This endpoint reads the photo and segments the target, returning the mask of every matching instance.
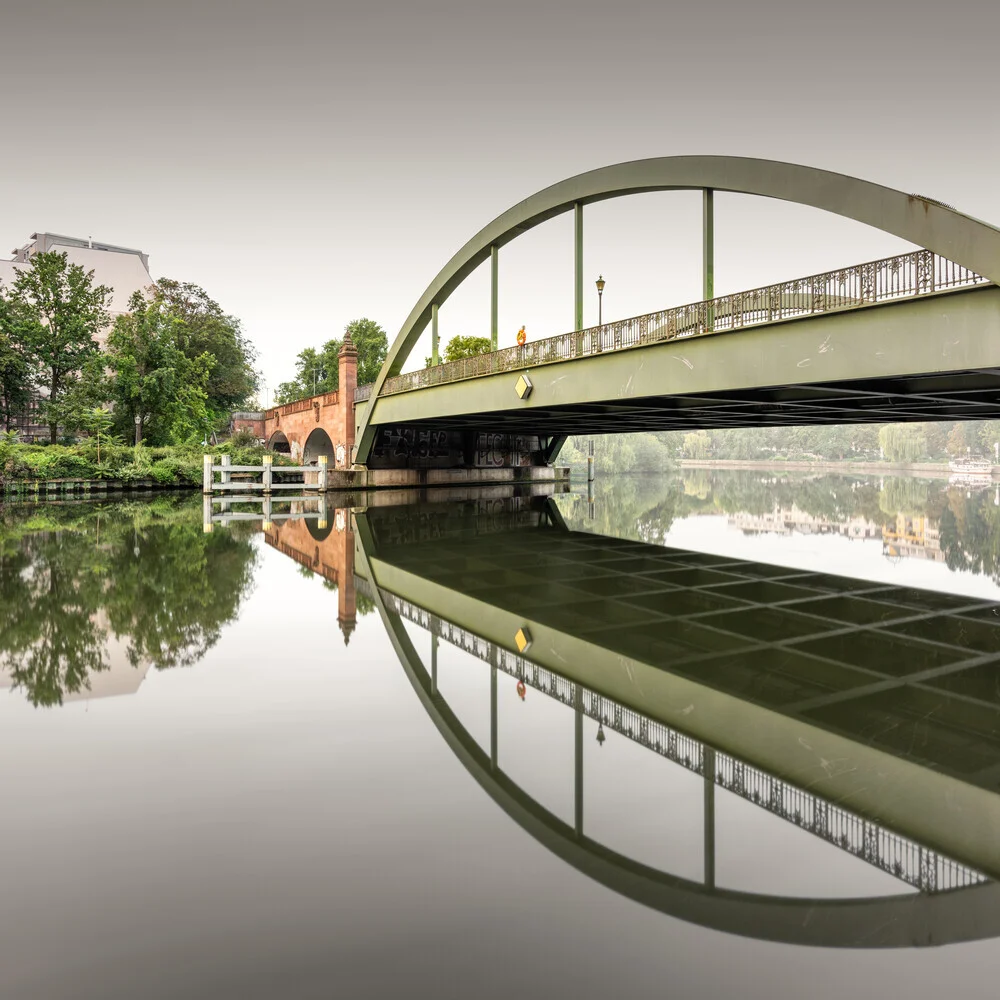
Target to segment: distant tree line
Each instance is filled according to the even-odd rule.
[[[993,458],[995,445],[1000,439],[1000,421],[923,423],[752,428],[623,434],[595,436],[595,467],[598,474],[667,472],[679,459],[760,461],[765,462],[802,461],[885,461],[904,464],[923,462],[942,463],[965,456]],[[571,437],[559,455],[559,463],[576,467],[586,466],[590,438],[586,436]]]
[[[8,287],[0,286],[0,426],[10,432],[36,396],[41,419],[48,425],[50,442],[56,443],[60,434],[93,433],[158,444],[178,443],[204,433],[227,418],[231,409],[245,403],[257,389],[256,355],[236,318],[228,314],[199,286],[164,278],[131,297],[128,312],[115,318],[102,351],[97,337],[109,325],[112,288],[94,284],[93,273],[68,262],[65,252],[36,253]]]
[[[995,443],[1000,440],[1000,421],[953,422],[786,427],[704,430],[670,435],[674,442],[675,453],[681,458],[767,461],[772,460],[878,461],[883,459],[893,463],[944,462],[965,455],[993,457]]]

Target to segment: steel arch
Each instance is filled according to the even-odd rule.
[[[373,441],[371,418],[385,379],[400,372],[431,316],[432,304],[440,307],[473,270],[490,257],[491,247],[500,247],[539,224],[582,205],[632,194],[669,190],[713,190],[754,195],[788,201],[824,210],[863,223],[945,256],[1000,284],[1000,229],[934,201],[854,177],[804,165],[746,157],[718,156],[675,156],[626,161],[582,173],[548,187],[523,200],[485,226],[458,251],[432,281],[403,324],[374,383],[366,411],[358,425],[357,462],[365,464]]]

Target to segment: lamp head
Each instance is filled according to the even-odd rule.
[[[606,283],[602,276],[599,276],[596,282],[597,292],[598,290],[599,295],[602,294]]]

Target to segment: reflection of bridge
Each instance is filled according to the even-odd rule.
[[[551,504],[547,512],[441,534],[441,520],[417,509],[408,523],[384,520],[377,511],[357,515],[358,566],[415,690],[445,739],[482,787],[533,836],[575,867],[619,892],[678,917],[740,934],[801,943],[868,947],[934,944],[1000,935],[1000,889],[977,873],[1000,874],[1000,804],[995,790],[999,707],[992,691],[1000,647],[987,603],[568,532]],[[581,722],[587,715],[705,777],[706,878],[698,883],[642,865],[590,839],[583,828]],[[914,895],[861,899],[793,899],[727,890],[714,885],[712,831],[715,787],[725,788],[924,891]],[[497,765],[495,675],[505,670],[554,696],[576,712],[576,821],[568,825],[518,787]],[[437,690],[435,660],[425,669],[401,621],[405,617],[446,638],[492,663],[490,753],[480,748]],[[525,657],[512,651],[515,633],[526,628],[532,641]]]
[[[707,765],[714,764],[713,783],[925,892],[939,892],[986,882],[986,876],[801,789],[601,695],[481,638],[385,591],[380,592],[384,607],[500,670],[569,707],[579,706],[580,714],[705,778]],[[706,882],[714,882],[714,834],[710,827],[706,833]],[[713,822],[712,788],[706,788],[706,820]],[[432,647],[431,686],[436,691],[436,644]],[[370,583],[359,578],[358,589],[370,596]],[[582,833],[582,801],[577,810]],[[495,724],[495,710],[490,719]]]
[[[213,524],[242,520],[262,521],[266,543],[322,579],[338,593],[338,622],[346,646],[356,626],[357,614],[355,564],[355,536],[350,503],[377,502],[387,507],[423,502],[452,503],[472,503],[479,515],[489,516],[492,511],[505,510],[511,505],[549,496],[558,488],[555,484],[527,484],[517,487],[507,486],[481,487],[474,490],[444,489],[393,491],[353,496],[340,493],[337,506],[326,496],[296,498],[274,501],[269,498],[244,498],[251,510],[235,512],[231,509],[236,502],[229,497],[214,501],[223,508],[221,513],[213,513],[212,500],[206,498],[204,528],[211,532]]]

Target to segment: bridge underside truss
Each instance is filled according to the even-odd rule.
[[[979,371],[761,388],[633,399],[610,399],[600,403],[584,403],[527,409],[514,407],[498,412],[461,414],[442,420],[412,421],[415,427],[500,432],[522,435],[577,435],[656,431],[866,423],[1000,419],[1000,368]]]

